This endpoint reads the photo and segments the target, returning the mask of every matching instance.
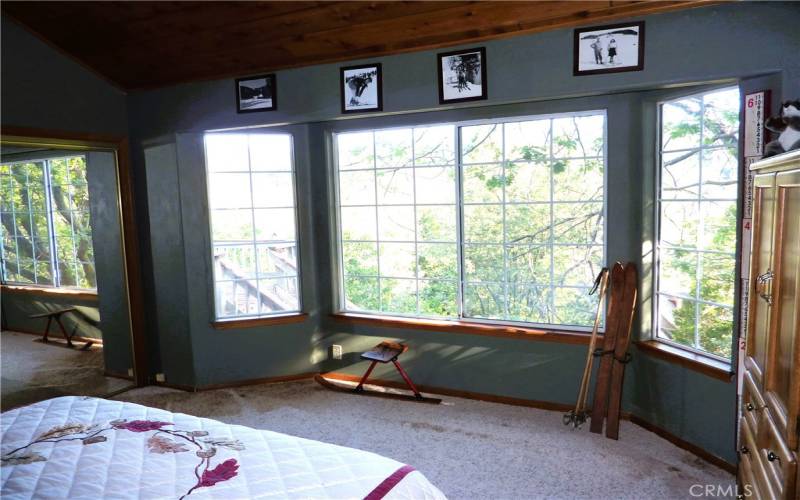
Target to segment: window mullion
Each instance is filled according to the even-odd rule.
[[[704,250],[705,220],[702,201],[703,171],[703,142],[705,131],[705,99],[701,96],[700,103],[700,127],[698,157],[698,163],[699,185],[697,191],[698,223],[698,227],[696,247],[699,250]],[[700,336],[701,316],[702,308],[699,301],[702,299],[702,283],[703,269],[702,254],[697,251],[696,256],[695,283],[696,287],[695,294],[695,300],[694,348],[701,349],[700,340]]]
[[[458,278],[457,296],[458,302],[458,318],[462,320],[465,316],[466,286],[466,281],[464,261],[464,204],[463,195],[463,181],[462,132],[462,127],[454,126],[454,149],[456,164],[455,172],[456,178],[456,227]]]
[[[34,225],[32,200],[31,191],[31,182],[29,173],[26,171],[25,183],[26,187],[28,215],[29,222],[31,246],[34,278],[34,283],[38,284],[39,280],[37,267],[38,261],[36,254],[35,227]]]
[[[554,229],[555,219],[554,214],[555,204],[554,195],[555,191],[554,186],[554,173],[553,166],[555,159],[553,152],[554,134],[553,123],[553,119],[549,119],[549,172],[549,196],[550,202],[549,209],[549,219],[548,243],[549,251],[549,287],[550,294],[548,302],[549,302],[548,322],[551,323],[555,320],[555,296],[556,292],[554,284],[555,283],[554,258]]]
[[[377,265],[378,275],[377,283],[378,287],[378,310],[382,311],[382,296],[381,263],[381,253],[379,229],[380,228],[377,177],[377,153],[375,133],[374,130],[371,134],[372,142],[372,163],[373,181],[375,212],[375,229]]]
[[[411,134],[411,147],[412,179],[412,191],[414,226],[414,245],[415,267],[415,283],[416,293],[415,297],[416,301],[415,310],[418,316],[420,313],[420,291],[419,254],[417,216],[416,187],[416,159],[415,136],[413,127],[410,132]]]
[[[502,224],[503,278],[503,295],[504,299],[503,310],[504,311],[503,318],[509,320],[509,295],[508,272],[507,232],[506,227],[506,159],[505,136],[505,124],[500,124],[501,136],[501,155],[502,153],[501,173],[502,185],[501,183],[502,195]]]
[[[72,255],[72,264],[75,281],[74,286],[79,286],[78,281],[79,272],[78,271],[78,263],[77,248],[75,238],[76,234],[75,229],[75,222],[74,209],[75,205],[72,194],[73,189],[71,171],[68,160],[66,163],[67,171],[68,189],[69,211],[68,209],[70,219]]]
[[[248,171],[250,191],[250,208],[252,231],[251,229],[252,240],[255,276],[257,294],[256,298],[257,302],[257,315],[261,315],[262,308],[260,271],[256,231],[254,187],[252,166],[251,137],[247,136],[248,162]],[[245,308],[249,306],[246,302]]]
[[[14,225],[14,240],[16,255],[17,278],[18,280],[21,274],[20,259],[18,237],[17,226],[18,228],[17,222],[16,205],[14,202],[14,187],[18,184],[16,180],[12,174],[11,179],[11,198],[12,218]]]
[[[45,185],[46,207],[49,237],[50,259],[50,264],[53,282],[54,287],[61,287],[61,282],[60,271],[57,264],[57,245],[54,218],[55,213],[54,208],[52,186],[51,171],[50,160],[45,160],[43,167],[44,171],[43,174]]]

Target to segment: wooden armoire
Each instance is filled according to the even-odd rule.
[[[754,174],[753,191],[752,250],[750,264],[749,291],[744,379],[739,424],[739,472],[740,494],[747,498],[784,499],[794,500],[800,492],[798,488],[798,435],[800,431],[800,341],[797,336],[800,329],[800,150],[756,162],[750,168]]]

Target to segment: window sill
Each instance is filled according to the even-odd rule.
[[[714,378],[728,382],[733,379],[734,373],[730,363],[718,360],[699,353],[693,352],[661,342],[657,340],[649,340],[645,341],[639,341],[635,343],[639,350],[649,355],[672,362]]]
[[[331,315],[334,320],[343,323],[368,325],[378,327],[401,328],[418,330],[472,334],[506,338],[510,338],[571,344],[589,345],[590,334],[585,332],[547,330],[496,324],[488,324],[458,321],[405,318],[347,313],[336,313]]]
[[[37,296],[44,296],[64,298],[72,298],[82,300],[97,302],[98,298],[97,292],[84,290],[76,290],[60,288],[52,288],[35,286],[13,285],[4,285],[0,285],[0,290],[5,293],[30,295]]]
[[[239,329],[266,326],[270,326],[295,323],[303,322],[308,318],[308,313],[294,313],[285,315],[259,318],[237,319],[213,321],[211,325],[214,329],[221,330]]]

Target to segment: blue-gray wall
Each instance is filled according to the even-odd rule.
[[[50,130],[125,136],[127,131],[126,94],[73,60],[58,52],[3,15],[0,27],[0,49],[2,53],[0,58],[2,114],[0,118],[3,126],[27,127]]]
[[[106,372],[125,375],[133,368],[133,358],[130,316],[126,280],[126,274],[122,234],[121,218],[115,153],[105,151],[91,151],[86,153],[87,179],[89,193],[94,259],[95,263],[100,324],[103,340],[103,350]]]

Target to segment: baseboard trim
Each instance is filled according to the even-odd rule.
[[[555,411],[569,411],[574,405],[559,403],[503,396],[424,385],[417,385],[418,389],[422,392],[454,397],[519,406]],[[738,469],[737,465],[733,464],[714,454],[692,443],[688,442],[666,430],[636,415],[622,411],[620,417],[656,434],[675,445],[732,474],[736,474]],[[370,379],[369,383],[380,386],[397,389],[408,389],[403,382],[379,379]],[[336,372],[322,374],[327,378],[351,382],[357,382],[362,377]]]

